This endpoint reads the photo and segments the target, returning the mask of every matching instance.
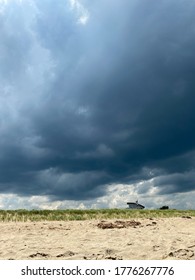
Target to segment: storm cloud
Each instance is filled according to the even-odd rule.
[[[65,200],[84,201],[98,199],[107,195],[111,185],[123,184],[125,189],[135,188],[140,195],[150,194],[151,187],[155,187],[155,195],[176,195],[195,191],[195,115],[194,111],[195,97],[195,56],[194,52],[195,38],[195,2],[179,0],[119,1],[55,0],[23,0],[0,1],[0,152],[0,193],[5,194],[14,194],[22,197],[45,196],[51,201],[61,201]]]

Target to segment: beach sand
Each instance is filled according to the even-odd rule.
[[[33,259],[52,260],[60,259],[71,260],[88,260],[115,259],[119,260],[142,259],[146,260],[153,259],[159,260],[168,259],[195,260],[195,217],[180,217],[176,218],[136,219],[134,223],[132,220],[113,220],[99,221],[95,220],[79,221],[29,222],[0,222],[0,260],[14,259],[23,260]]]

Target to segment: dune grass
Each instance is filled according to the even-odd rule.
[[[11,222],[42,221],[60,221],[83,220],[91,220],[93,219],[98,220],[102,219],[106,220],[111,219],[121,219],[154,218],[165,218],[174,217],[191,216],[195,216],[195,210],[152,210],[139,210],[117,209],[103,209],[93,210],[95,209],[87,210],[78,210],[74,209],[58,210],[30,210],[20,209],[18,210],[0,210],[0,222],[6,222],[13,221]]]

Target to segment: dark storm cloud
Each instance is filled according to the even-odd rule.
[[[170,174],[170,175],[160,177],[155,179],[154,181],[155,185],[159,187],[159,193],[162,194],[166,194],[178,192],[186,192],[186,187],[187,189],[187,191],[194,190],[194,171],[190,171],[192,172]]]
[[[195,3],[191,1],[113,1],[82,1],[71,6],[68,1],[11,1],[4,5],[0,14],[1,27],[0,56],[1,93],[0,116],[1,149],[0,164],[0,192],[16,193],[22,195],[50,195],[52,199],[85,199],[97,197],[106,193],[106,185],[113,183],[130,183],[153,178],[160,193],[188,192],[193,189],[195,132],[194,95],[195,85],[194,81],[195,61],[194,51],[195,39],[194,19]],[[81,21],[82,17],[89,17],[87,22]]]

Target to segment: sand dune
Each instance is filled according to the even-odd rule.
[[[18,259],[23,260],[32,259],[72,259],[76,260],[107,259],[121,259],[125,260],[132,259],[175,259],[190,260],[195,259],[195,217],[182,217],[178,218],[145,219],[127,220],[114,220],[98,221],[94,220],[82,221],[36,222],[16,222],[0,223],[0,259]]]

